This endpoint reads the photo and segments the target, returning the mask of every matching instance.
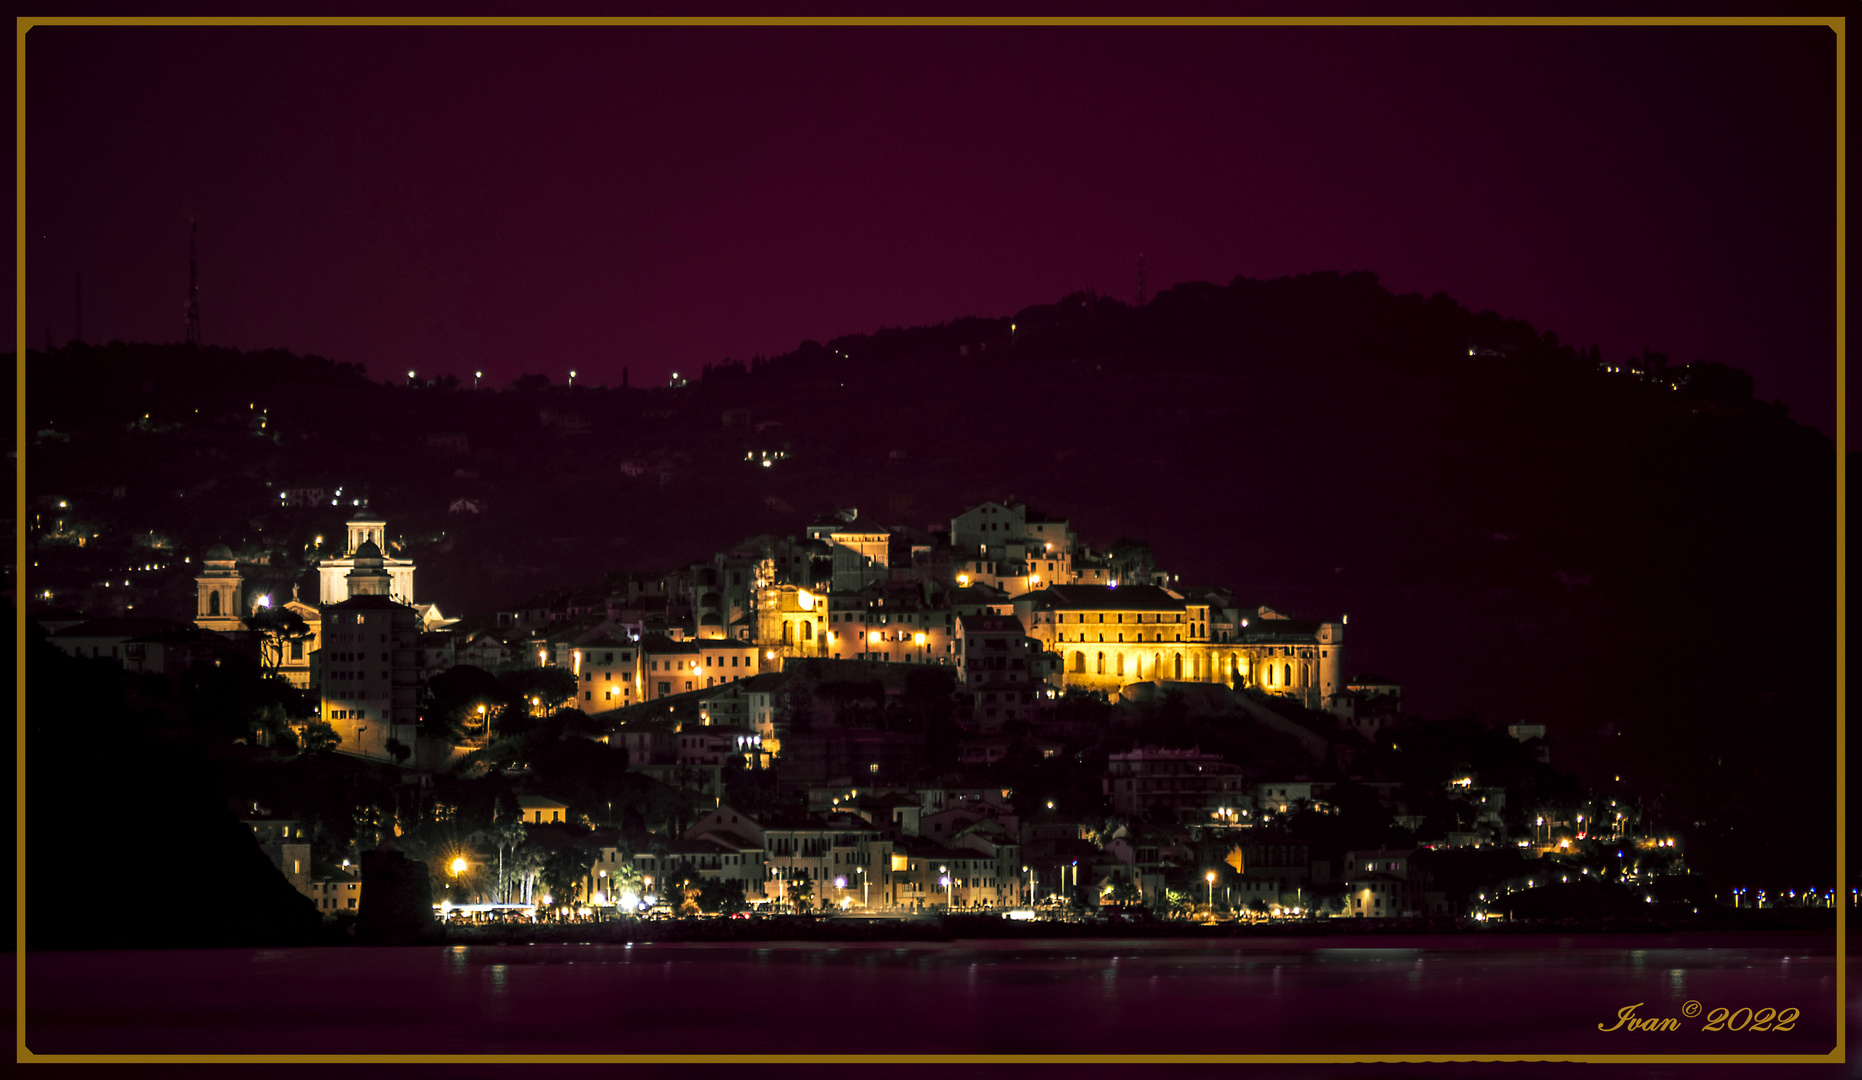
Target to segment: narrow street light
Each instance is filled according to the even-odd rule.
[[[1213,884],[1216,877],[1215,872],[1211,871],[1206,874],[1206,881],[1208,885],[1208,903],[1212,917],[1213,915]]]
[[[478,389],[478,384],[483,375],[483,371],[474,371],[474,389]]]

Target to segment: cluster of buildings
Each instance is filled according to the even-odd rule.
[[[933,778],[922,742],[881,725],[840,723],[844,714],[883,712],[929,667],[955,692],[962,767],[988,766],[1016,753],[1049,760],[1080,734],[1057,706],[1068,694],[1141,701],[1174,691],[1189,705],[1244,710],[1322,759],[1332,741],[1309,722],[1315,712],[1343,731],[1370,737],[1400,714],[1401,686],[1378,675],[1345,676],[1344,621],[1303,621],[1220,588],[1187,589],[1137,555],[1095,551],[1081,544],[1069,523],[1012,503],[985,502],[931,531],[862,525],[851,509],[811,524],[799,537],[760,536],[666,573],[616,576],[597,588],[550,593],[469,626],[416,599],[414,562],[391,551],[387,522],[362,510],[349,522],[341,555],[317,561],[314,604],[294,584],[215,545],[199,562],[193,626],[144,626],[127,618],[47,624],[53,643],[76,655],[113,656],[133,671],[200,664],[227,647],[257,648],[282,677],[311,696],[343,753],[431,775],[486,743],[496,724],[437,740],[421,722],[427,680],[454,667],[560,670],[574,689],[560,702],[595,719],[599,739],[628,750],[628,768],[696,794],[711,808],[676,838],[631,837],[567,817],[570,807],[535,791],[524,796],[526,823],[547,842],[589,846],[593,868],[575,901],[597,907],[620,902],[619,881],[732,881],[749,903],[787,906],[798,889],[815,905],[888,909],[1024,907],[1087,885],[1148,904],[1204,886],[1208,906],[1268,912],[1320,910],[1358,917],[1465,914],[1464,905],[1432,890],[1408,851],[1319,858],[1281,827],[1287,814],[1326,805],[1328,784],[1301,776],[1275,779],[1197,748],[1146,746],[1110,756],[1100,783],[1117,826],[1016,804],[1013,790]],[[345,870],[311,874],[297,823],[253,820],[253,827],[292,883],[332,912],[354,907],[361,883]],[[1447,794],[1471,807],[1447,847],[1515,846],[1502,819],[1507,791],[1462,777]],[[808,808],[771,811],[731,806],[723,779],[737,765],[777,771]],[[1571,853],[1572,821],[1554,816],[1533,852],[1555,858]],[[830,682],[845,692],[811,698],[820,723],[791,725],[796,698]],[[1408,814],[1392,784],[1371,785],[1403,824]],[[536,899],[535,867],[514,879],[518,899]],[[1203,867],[1213,849],[1233,873]],[[1543,748],[1542,730],[1513,732]]]
[[[1164,687],[1220,686],[1284,697],[1368,735],[1397,715],[1399,686],[1344,675],[1344,621],[1299,620],[1225,589],[1177,589],[1173,575],[1081,545],[1069,522],[1011,503],[986,502],[933,531],[864,525],[851,509],[813,523],[798,537],[758,536],[689,566],[613,579],[599,588],[545,594],[470,628],[416,598],[414,562],[391,550],[387,522],[363,509],[348,523],[341,555],[317,560],[315,600],[299,596],[301,583],[264,565],[242,565],[223,544],[206,551],[197,567],[193,627],[132,619],[58,629],[87,636],[80,651],[114,650],[127,665],[174,666],[230,640],[260,652],[282,677],[314,698],[316,717],[336,731],[341,752],[439,770],[472,748],[423,740],[419,721],[426,680],[455,666],[559,668],[577,682],[569,705],[597,717],[668,699],[701,699],[700,725],[734,723],[755,736],[755,761],[770,765],[782,756],[784,733],[775,729],[776,676],[804,661],[856,661],[892,667],[938,666],[955,674],[965,718],[983,738],[1040,718],[1069,691],[1128,698]],[[278,613],[294,616],[294,633],[277,630]]]

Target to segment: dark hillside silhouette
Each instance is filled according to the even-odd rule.
[[[1085,292],[1012,314],[806,342],[787,355],[718,363],[676,388],[530,385],[506,391],[372,381],[358,369],[313,358],[139,345],[77,346],[28,358],[28,494],[79,493],[109,538],[131,529],[164,529],[195,553],[214,542],[272,544],[286,563],[366,497],[420,562],[417,592],[452,613],[493,611],[546,587],[597,583],[609,570],[660,569],[762,532],[797,532],[813,514],[854,505],[863,520],[925,528],[983,499],[1011,497],[1070,519],[1090,545],[1140,538],[1183,585],[1222,584],[1304,616],[1349,614],[1350,666],[1390,673],[1419,713],[1549,725],[1557,767],[1659,794],[1661,816],[1688,828],[1690,862],[1711,874],[1742,866],[1755,875],[1826,865],[1833,838],[1835,462],[1831,441],[1751,394],[1751,378],[1733,367],[1599,356],[1517,320],[1468,311],[1447,296],[1393,295],[1365,272],[1176,285],[1140,308]],[[275,488],[312,482],[344,487],[343,506],[280,509]],[[61,567],[108,557],[91,548],[57,552]],[[788,452],[770,469],[744,460],[757,448]],[[483,513],[448,513],[452,500],[483,499]],[[172,595],[181,615],[192,585],[178,574]],[[465,434],[463,452],[428,437]]]

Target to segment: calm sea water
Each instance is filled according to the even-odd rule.
[[[31,953],[26,956],[26,1046],[36,1053],[197,1054],[461,1053],[466,1054],[1406,1054],[1827,1053],[1837,1042],[1837,959],[1832,938],[1720,941],[1679,938],[1630,946],[1619,939],[1538,937],[1489,941],[1461,938],[1353,940],[1317,939],[1198,943],[1131,941],[823,945],[809,943],[462,946],[414,948]],[[1727,1018],[1747,1030],[1703,1031],[1717,1009],[1799,1010],[1788,1030],[1752,1031],[1750,1013]],[[1639,1017],[1679,1019],[1679,1031],[1604,1032],[1623,1007],[1639,1003]]]

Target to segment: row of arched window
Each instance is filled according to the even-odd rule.
[[[1093,675],[1127,676],[1127,657],[1123,651],[1112,654],[1109,671],[1107,654],[1101,650],[1089,656],[1085,650],[1073,650],[1069,658],[1068,671],[1074,674],[1088,674],[1089,664]],[[1309,666],[1303,663],[1298,668],[1298,683],[1295,682],[1295,670],[1293,664],[1268,662],[1260,666],[1259,676],[1264,685],[1275,687],[1303,685],[1309,680]],[[1148,669],[1141,654],[1133,658],[1131,672],[1132,678],[1158,678],[1165,667],[1162,653],[1153,653]],[[1230,653],[1219,661],[1224,681],[1232,681],[1247,672],[1247,660]],[[1185,664],[1183,654],[1173,654],[1169,668],[1171,680],[1180,681],[1185,677]],[[1204,678],[1200,665],[1192,657],[1191,678]]]

